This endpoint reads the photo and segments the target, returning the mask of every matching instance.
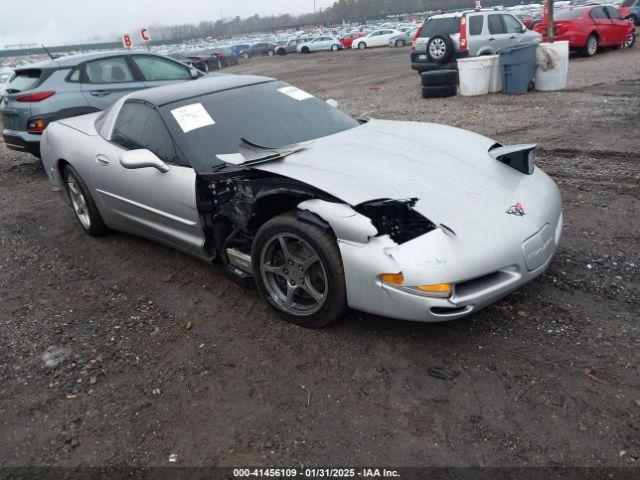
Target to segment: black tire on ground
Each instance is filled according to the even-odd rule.
[[[580,51],[583,56],[590,57],[596,54],[599,49],[599,43],[598,36],[592,33],[588,38],[586,42],[584,47],[582,47]],[[595,42],[595,48],[594,50],[593,42]]]
[[[331,46],[331,51],[335,51],[334,52],[339,50],[339,46],[336,44],[335,44]]]
[[[445,34],[439,34],[432,36],[427,45],[427,55],[430,61],[438,63],[446,63],[453,56],[455,48],[454,44],[449,35]],[[444,49],[443,53],[437,57],[432,54],[432,46],[440,45]]]
[[[397,47],[404,47],[405,45],[405,41],[403,40],[396,40],[395,45]]]
[[[301,53],[306,54],[310,53],[310,49],[306,46],[301,48]]]
[[[441,98],[455,96],[457,93],[457,85],[438,85],[436,86],[422,86],[422,97],[426,99],[431,98]]]
[[[273,309],[288,322],[308,328],[322,328],[339,319],[346,313],[347,307],[346,285],[341,257],[336,241],[330,233],[317,225],[304,222],[298,219],[295,212],[289,212],[275,217],[264,224],[258,231],[253,241],[251,254],[254,278],[258,289]],[[283,309],[271,295],[265,283],[261,259],[263,251],[273,240],[274,236],[280,234],[297,236],[313,249],[326,273],[326,282],[323,291],[325,298],[321,308],[317,311],[305,316],[292,314]]]
[[[74,213],[78,222],[86,233],[94,237],[99,237],[104,235],[109,231],[105,224],[87,187],[78,173],[71,165],[66,165],[62,172],[65,185],[66,192],[71,201],[71,192],[69,186],[69,178],[71,177],[84,198],[90,221],[90,226],[87,228],[80,220],[74,209]]]
[[[459,81],[458,70],[443,69],[441,70],[436,70],[424,72],[421,75],[421,81],[423,86],[457,85]]]
[[[358,43],[358,49],[366,49],[367,47],[366,42],[362,41]]]
[[[276,50],[276,53],[281,56],[287,55],[285,54],[287,53],[286,50],[284,48],[280,48]]]

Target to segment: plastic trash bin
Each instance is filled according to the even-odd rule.
[[[566,89],[568,77],[569,57],[569,41],[558,41],[553,43],[541,43],[537,51],[537,69],[535,85],[537,91],[553,91]]]
[[[484,57],[485,58],[491,61],[491,69],[490,80],[489,93],[498,93],[502,91],[502,70],[499,61],[499,55],[489,55]]]
[[[462,59],[457,59],[458,66],[460,94],[464,96],[468,96],[485,95],[489,93],[491,70],[491,60],[481,56]]]
[[[536,52],[538,45],[536,42],[527,44],[510,47],[500,50],[499,55],[500,64],[502,68],[502,92],[506,94],[523,94],[527,92],[531,83],[534,79],[536,75]]]

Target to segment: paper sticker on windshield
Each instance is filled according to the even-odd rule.
[[[314,96],[296,87],[289,86],[278,89],[278,91],[296,100],[300,101],[305,100],[310,98],[314,98]]]
[[[206,126],[215,124],[215,122],[205,109],[201,103],[188,105],[171,110],[171,112],[181,128],[185,133]]]

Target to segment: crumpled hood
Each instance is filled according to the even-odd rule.
[[[488,151],[495,142],[488,138],[462,129],[429,123],[377,120],[371,120],[361,126],[311,142],[306,148],[283,159],[253,166],[257,169],[271,172],[303,182],[320,189],[353,206],[375,199],[398,199],[417,198],[416,210],[436,224],[443,223],[458,233],[479,228],[509,228],[507,210],[513,204],[522,203],[525,209],[548,191],[550,179],[537,167],[532,175],[525,175],[489,156]],[[546,221],[556,221],[537,214],[534,208],[519,223],[519,230],[525,223],[532,226],[522,233],[534,234]]]

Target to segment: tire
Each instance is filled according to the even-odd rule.
[[[443,70],[435,70],[421,73],[421,81],[423,86],[436,86],[453,85],[457,85],[459,81],[458,70],[441,69]]]
[[[631,48],[635,45],[636,39],[635,30],[632,30],[627,37],[626,41],[619,47],[626,48]]]
[[[254,277],[256,285],[270,306],[283,318],[290,323],[309,328],[322,328],[342,317],[347,309],[346,285],[341,257],[336,241],[326,230],[316,225],[303,222],[297,218],[295,212],[290,212],[275,217],[264,224],[258,231],[253,241],[251,254]],[[316,260],[309,265],[307,270],[302,270],[304,261],[310,259],[315,254]],[[283,256],[282,239],[288,247],[289,253]],[[310,291],[321,297],[317,300],[311,296]],[[294,248],[301,248],[292,254]],[[269,267],[279,273],[267,270]],[[294,286],[290,287],[292,281]]]
[[[445,34],[437,34],[430,39],[427,45],[427,55],[430,61],[437,63],[446,63],[453,55],[455,47],[449,35]]]
[[[282,56],[286,55],[287,52],[286,51],[284,48],[279,48],[281,49],[277,49],[276,52],[278,55]]]
[[[405,45],[405,41],[403,40],[396,40],[395,45],[395,47],[404,47]]]
[[[339,46],[336,44],[335,44],[331,46],[331,51],[334,51],[335,52],[339,50]]]
[[[590,57],[596,54],[599,48],[599,43],[598,38],[596,34],[591,34],[588,38],[586,43],[584,47],[582,47],[581,52],[583,56]]]
[[[99,237],[105,235],[108,229],[104,222],[88,189],[77,172],[71,165],[67,165],[63,171],[63,175],[66,191],[77,219],[84,231],[92,237]]]
[[[309,48],[305,46],[301,48],[301,53],[305,54],[309,54],[310,52]]]
[[[442,98],[454,96],[457,94],[457,85],[438,85],[436,86],[422,86],[422,97],[426,99],[431,98]]]
[[[363,41],[358,43],[358,49],[361,49],[362,50],[367,48],[367,46],[365,42]]]
[[[249,59],[250,58],[250,54],[245,52],[240,55],[245,59]]]
[[[267,56],[274,56],[275,54],[274,50],[271,50],[271,49],[267,51]]]

